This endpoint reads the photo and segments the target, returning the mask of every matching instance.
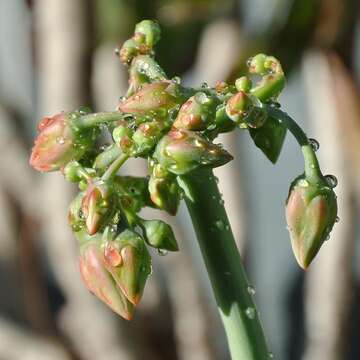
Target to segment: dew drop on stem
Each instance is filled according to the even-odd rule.
[[[247,317],[250,319],[254,319],[256,314],[255,309],[252,307],[248,307],[245,312]]]
[[[311,146],[314,152],[316,152],[319,148],[320,147],[319,143],[316,139],[310,138],[309,139],[309,143]]]
[[[167,250],[159,248],[157,251],[160,256],[166,256],[168,252]]]
[[[337,224],[340,220],[341,219],[337,216],[336,215],[335,221]]]
[[[337,186],[338,182],[337,178],[333,175],[327,175],[326,174],[325,179],[329,187],[334,188]]]
[[[248,293],[252,296],[254,296],[256,293],[256,291],[250,284],[247,288]]]

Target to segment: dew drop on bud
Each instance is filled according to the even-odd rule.
[[[247,317],[250,319],[254,319],[256,314],[255,309],[251,307],[248,307],[245,312]]]
[[[308,181],[304,179],[300,179],[298,182],[298,185],[302,187],[308,187],[309,185]]]
[[[329,187],[333,188],[337,186],[338,182],[337,178],[333,175],[327,175],[326,174],[325,179]]]
[[[254,296],[256,293],[256,291],[250,284],[247,288],[248,293],[252,296]]]
[[[209,86],[207,82],[203,82],[201,85],[201,88],[208,88]]]
[[[58,144],[63,145],[65,143],[65,139],[63,137],[59,137],[56,139],[57,143],[60,143]]]
[[[159,248],[157,251],[160,256],[166,256],[168,252],[167,250]]]
[[[313,150],[314,151],[316,152],[319,148],[320,147],[319,143],[316,139],[310,138],[309,139],[309,143],[311,146]]]
[[[120,54],[120,50],[117,46],[114,50],[115,55],[119,56]]]
[[[252,58],[253,57],[251,57],[247,59],[246,63],[247,67],[250,67],[251,66]]]
[[[127,99],[126,96],[120,96],[119,101],[122,102],[123,102]]]
[[[181,80],[179,76],[176,76],[172,78],[171,81],[176,84],[180,84],[181,82]]]

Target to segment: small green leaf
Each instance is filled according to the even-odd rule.
[[[282,148],[285,139],[286,133],[287,128],[276,119],[269,116],[263,126],[259,128],[255,129],[249,129],[250,135],[253,140],[255,144],[265,155],[272,163],[276,163]]]

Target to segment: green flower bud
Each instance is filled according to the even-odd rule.
[[[134,57],[138,55],[139,51],[138,47],[138,43],[134,39],[130,39],[125,41],[120,50],[119,56],[122,63],[126,64],[130,64],[130,63]]]
[[[173,122],[173,127],[178,129],[195,130],[205,130],[211,120],[213,120],[216,110],[216,106],[218,103],[214,97],[211,97],[202,92],[199,92],[193,96],[188,99],[181,107],[179,111],[178,115],[174,123]]]
[[[80,182],[81,180],[85,180],[90,179],[91,176],[94,176],[95,172],[93,169],[89,168],[85,169],[80,163],[74,160],[72,160],[64,167],[62,171],[66,179],[67,180],[71,182]]]
[[[143,228],[145,235],[145,239],[149,245],[155,248],[164,250],[173,251],[178,251],[178,245],[173,232],[171,226],[160,220],[142,220],[141,224]]]
[[[149,84],[145,84],[138,92],[131,96],[119,105],[119,110],[126,113],[142,114],[147,112],[154,111],[161,109],[169,109],[177,105],[180,100],[177,94],[178,92],[178,85],[170,81],[162,81]]]
[[[241,78],[236,79],[235,84],[236,89],[240,92],[241,91],[247,93],[251,90],[252,84],[251,80],[246,76],[239,77]]]
[[[68,216],[68,221],[71,227],[73,232],[77,232],[84,228],[85,224],[85,220],[82,213],[82,203],[84,195],[84,192],[79,192],[75,198],[72,201],[69,207]]]
[[[259,54],[249,60],[248,63],[249,68],[249,72],[253,74],[257,74],[263,76],[263,77],[259,84],[255,87],[251,89],[251,93],[255,96],[261,101],[265,101],[278,96],[284,87],[285,85],[285,78],[280,62],[274,57],[263,54]]]
[[[143,34],[145,37],[145,42],[146,44],[150,49],[160,40],[161,32],[160,26],[156,22],[149,20],[144,20],[142,21],[136,25],[135,30],[135,34]]]
[[[286,205],[286,219],[291,238],[292,248],[299,265],[306,270],[318,252],[321,246],[328,236],[336,220],[337,212],[337,205],[336,196],[331,187],[329,187],[325,179],[322,179],[320,183],[312,184],[304,176],[300,176],[292,183]]]
[[[151,272],[151,261],[150,256],[142,238],[134,232],[129,230],[125,230],[113,240],[105,242],[103,246],[104,250],[105,267],[111,274],[118,287],[122,290],[123,293],[130,302],[135,305],[139,303],[145,286],[146,281]]]
[[[169,173],[159,164],[154,164],[148,185],[148,189],[150,194],[151,201],[160,209],[166,210],[169,214],[174,215],[176,214],[179,204],[181,196],[181,192],[179,187],[173,174]]]
[[[153,149],[156,144],[158,140],[161,136],[165,128],[164,122],[160,121],[153,121],[151,122],[147,122],[140,124],[138,128],[135,132],[132,137],[134,144],[134,155],[138,156],[146,154]]]
[[[213,168],[223,165],[228,162],[233,158],[227,151],[203,138],[200,134],[182,129],[174,129],[162,138],[156,147],[154,154],[154,158],[167,170],[177,175],[185,174],[199,167],[209,167]]]
[[[80,247],[79,267],[83,282],[90,291],[107,305],[115,312],[127,320],[131,320],[134,310],[134,306],[127,298],[117,284],[115,279],[111,272],[107,269],[110,267],[109,262],[113,264],[113,267],[118,266],[123,263],[123,259],[119,253],[110,249],[106,250],[107,256],[105,256],[100,240],[98,236],[94,236],[88,241],[84,241]]]

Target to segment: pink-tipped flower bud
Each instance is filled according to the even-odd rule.
[[[106,221],[109,217],[112,212],[111,201],[111,192],[109,186],[105,183],[100,181],[98,182],[89,181],[86,191],[82,201],[82,212],[85,219],[86,226],[88,234],[91,235],[95,234]]]
[[[126,113],[142,114],[147,112],[160,110],[167,110],[175,106],[179,103],[178,89],[179,85],[174,83],[170,81],[161,81],[148,84],[144,84],[142,88],[119,105],[119,110]]]
[[[303,269],[307,269],[310,264],[318,252],[323,243],[327,238],[336,220],[337,212],[337,205],[336,196],[331,187],[329,187],[325,180],[318,184],[312,184],[302,176],[295,180],[290,189],[286,205],[286,218],[290,234],[293,252],[299,264]]]
[[[46,172],[58,170],[64,166],[70,161],[79,159],[93,146],[97,133],[97,129],[93,128],[89,129],[78,129],[76,126],[76,120],[81,114],[76,112],[70,113],[66,113],[62,112],[51,117],[44,117],[38,126],[39,133],[32,151],[30,159],[30,165],[35,169],[39,171]]]
[[[208,167],[212,168],[220,166],[230,161],[233,157],[225,150],[221,147],[207,140],[199,134],[191,131],[180,129],[173,129],[161,139],[156,148],[154,154],[154,158],[167,170],[177,175],[185,174],[199,167]]]
[[[91,292],[106,304],[115,312],[127,320],[131,320],[134,310],[134,305],[130,302],[116,283],[112,274],[107,269],[109,262],[115,268],[123,264],[123,259],[118,251],[107,248],[102,248],[99,240],[97,237],[96,239],[87,241],[82,244],[80,248],[79,266],[82,279],[87,288]]]
[[[217,102],[215,98],[209,96],[202,92],[199,92],[193,96],[188,99],[181,107],[179,111],[178,115],[174,123],[173,122],[173,127],[178,129],[195,130],[204,130],[215,115]]]
[[[107,270],[112,276],[116,284],[122,291],[122,292],[131,303],[135,305],[138,304],[142,296],[146,281],[151,271],[151,261],[150,256],[142,238],[136,233],[129,230],[125,230],[113,240],[105,241],[103,245],[104,263]]]

